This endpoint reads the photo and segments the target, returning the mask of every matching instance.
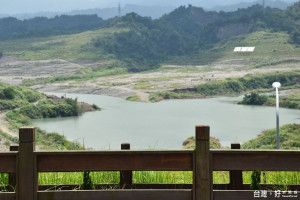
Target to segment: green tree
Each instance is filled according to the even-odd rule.
[[[94,190],[95,188],[95,187],[90,176],[90,172],[88,171],[84,171],[83,174],[83,179],[82,190]]]
[[[3,92],[6,99],[14,99],[15,96],[14,91],[11,87],[8,87],[4,89]]]
[[[294,43],[299,44],[300,44],[300,30],[295,30],[297,31],[293,31],[291,34],[291,38]]]
[[[267,102],[268,98],[266,95],[260,95],[257,93],[253,92],[250,94],[246,94],[244,97],[242,102],[240,103],[247,105],[262,105]]]
[[[250,188],[253,190],[259,190],[261,189],[260,185],[261,179],[261,172],[260,170],[256,170],[252,172],[251,179],[251,183]]]

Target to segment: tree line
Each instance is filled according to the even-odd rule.
[[[157,20],[153,20],[147,17],[142,17],[134,13],[131,13],[117,20],[111,21],[105,26],[116,27],[124,27],[129,28],[129,31],[119,32],[105,38],[100,38],[94,41],[94,46],[104,48],[108,53],[117,55],[118,58],[128,63],[128,70],[134,72],[149,69],[157,68],[161,62],[165,61],[175,56],[189,55],[198,53],[201,50],[209,48],[224,38],[219,37],[219,32],[223,26],[241,24],[247,28],[246,33],[264,30],[265,31],[279,32],[284,31],[290,35],[290,42],[296,44],[300,44],[300,25],[299,21],[300,11],[300,1],[285,10],[274,9],[269,7],[265,8],[259,5],[255,5],[246,9],[240,9],[234,12],[222,12],[206,11],[201,8],[190,6],[182,6]]]
[[[96,15],[79,15],[71,16],[64,15],[60,16],[57,16],[53,18],[38,17],[31,19],[23,20],[19,20],[13,17],[9,17],[0,19],[0,40],[6,40],[24,38],[41,37],[57,35],[77,33],[82,32],[88,30],[100,28],[104,25],[106,21]]]

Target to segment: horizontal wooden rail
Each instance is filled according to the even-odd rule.
[[[0,173],[16,172],[16,157],[17,153],[16,152],[10,153],[2,153],[1,151],[0,156]]]
[[[245,171],[257,170],[272,171],[300,171],[300,151],[291,151],[285,150],[281,151],[277,150],[268,151],[258,150],[211,150],[212,158],[212,169],[216,171],[242,170]]]
[[[16,193],[12,192],[0,192],[0,199],[3,200],[16,200]]]
[[[136,184],[132,184],[132,189],[192,189],[192,184],[170,184],[138,183],[134,183]],[[82,185],[75,184],[71,185],[39,185],[37,190],[41,191],[48,190],[46,191],[55,190],[74,190],[78,189]],[[278,188],[287,188],[287,190],[296,191],[300,191],[300,185],[290,184],[286,185],[278,184],[260,184],[261,190],[274,190]],[[119,184],[94,184],[96,190],[97,189],[122,189]],[[213,187],[214,190],[229,190],[230,188],[230,184],[214,184]],[[243,184],[243,189],[246,190],[251,190],[250,185],[251,184]],[[6,190],[6,191],[10,191],[12,188],[8,186],[2,188]]]
[[[132,184],[132,188],[130,189],[192,189],[192,184],[166,184],[148,183],[134,183],[136,184]],[[75,190],[81,187],[81,185],[77,185],[73,184],[75,185],[39,185],[38,189],[41,191],[48,190],[46,191],[55,190]],[[119,185],[121,184],[94,184],[96,190],[97,189],[125,189]]]
[[[189,150],[182,150],[180,151],[90,151],[48,152],[35,152],[37,159],[37,168],[39,172],[71,172],[88,170],[91,171],[106,171],[125,170],[148,171],[186,171],[193,170],[193,151]]]
[[[175,200],[192,200],[192,190],[109,190],[107,191],[54,191],[38,192],[38,199],[41,200],[71,200],[69,199],[76,200],[100,200],[98,199],[105,200],[130,200],[134,199],[143,200],[168,200],[166,199]]]

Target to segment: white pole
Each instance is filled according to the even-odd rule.
[[[278,89],[276,86],[276,143],[277,149],[280,149],[280,144],[279,129],[279,100]]]
[[[274,82],[272,85],[276,90],[276,148],[279,149],[280,149],[280,143],[279,128],[279,101],[278,88],[282,85],[278,82]]]

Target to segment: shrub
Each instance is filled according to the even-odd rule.
[[[267,102],[268,98],[268,96],[264,95],[260,95],[257,93],[252,92],[251,94],[246,94],[244,97],[242,102],[240,103],[247,105],[262,105]]]
[[[261,172],[260,170],[256,170],[252,172],[251,179],[251,183],[250,188],[253,190],[259,190],[261,189],[260,185],[261,179]]]
[[[40,99],[40,95],[36,92],[29,90],[27,90],[23,92],[24,95],[27,101],[33,103],[31,102],[35,102],[39,100]]]
[[[92,181],[90,176],[90,172],[88,171],[84,171],[83,174],[83,182],[82,189],[85,190],[94,190],[95,188],[95,187]]]
[[[4,89],[3,92],[6,99],[11,99],[9,100],[14,99],[15,96],[14,91],[11,87],[8,87]]]

